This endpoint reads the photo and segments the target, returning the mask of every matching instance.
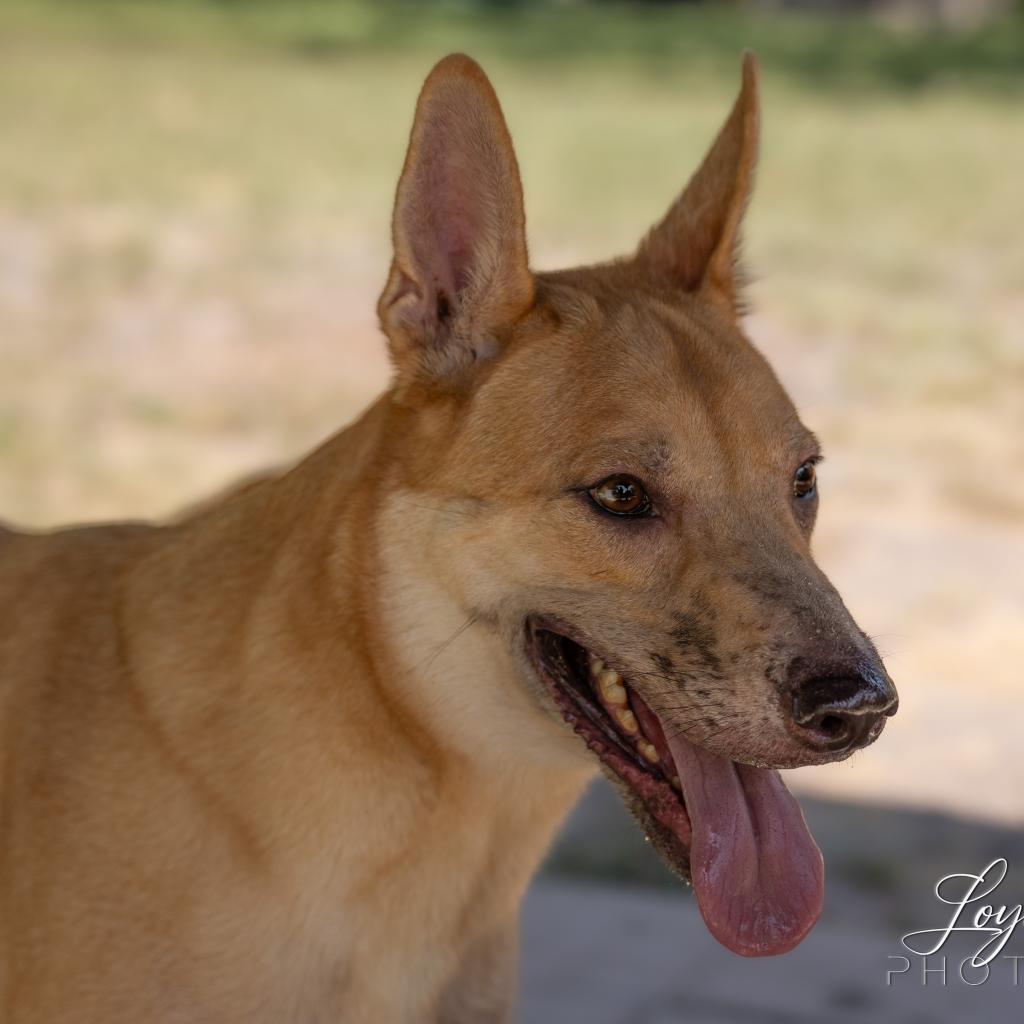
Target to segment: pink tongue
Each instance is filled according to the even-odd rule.
[[[821,854],[808,830],[798,804],[775,771],[741,765],[698,748],[681,737],[669,741],[692,826],[691,863],[692,879],[701,913],[711,933],[730,950],[745,956],[775,955],[789,951],[801,941],[817,921],[822,909],[824,869]]]

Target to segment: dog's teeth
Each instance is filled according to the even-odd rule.
[[[614,670],[606,669],[599,674],[598,681],[602,696],[607,703],[617,706],[625,707],[627,703],[627,693],[619,675]]]
[[[636,718],[632,711],[627,708],[615,710],[615,716],[621,728],[629,735],[636,735],[640,729]]]
[[[625,707],[628,702],[627,692],[621,683],[613,683],[602,688],[605,699],[609,704],[621,707]]]
[[[640,740],[638,744],[638,749],[645,760],[652,764],[658,763],[660,759],[656,748],[649,742],[645,740]]]
[[[681,792],[681,783],[680,779],[678,775],[674,775],[670,781],[671,787],[680,792]]]

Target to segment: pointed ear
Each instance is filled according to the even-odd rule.
[[[728,118],[697,172],[661,222],[650,231],[638,250],[636,261],[660,277],[675,282],[682,290],[703,292],[737,316],[742,312],[742,274],[738,266],[740,224],[751,191],[757,155],[759,127],[758,70],[755,56],[748,51],[743,58],[741,91]]]
[[[480,67],[467,56],[456,54],[445,58],[430,72],[419,97],[407,155],[397,191],[393,221],[393,262],[377,310],[401,384],[448,381],[450,385],[476,361],[495,354],[508,330],[532,307],[535,287],[528,266],[521,182],[511,140],[494,90]]]

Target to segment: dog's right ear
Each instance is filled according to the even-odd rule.
[[[419,98],[406,159],[397,190],[392,229],[393,259],[388,280],[377,306],[396,371],[400,390],[413,384],[454,389],[473,364],[496,353],[509,329],[533,306],[534,284],[528,265],[521,182],[511,140],[493,88],[481,68],[470,58],[457,54],[444,58],[429,74]]]
[[[741,89],[733,109],[697,172],[661,222],[648,233],[635,256],[638,264],[656,276],[685,291],[702,293],[736,316],[743,311],[742,291],[743,275],[738,262],[740,224],[752,187],[758,147],[759,106],[757,61],[749,51],[743,57]]]

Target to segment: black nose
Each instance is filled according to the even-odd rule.
[[[886,718],[895,714],[898,707],[898,698],[893,684],[886,675],[871,670],[856,674],[813,678],[801,684],[794,695],[792,708],[795,731],[803,742],[816,750],[832,752],[852,751],[873,742],[881,732]]]

